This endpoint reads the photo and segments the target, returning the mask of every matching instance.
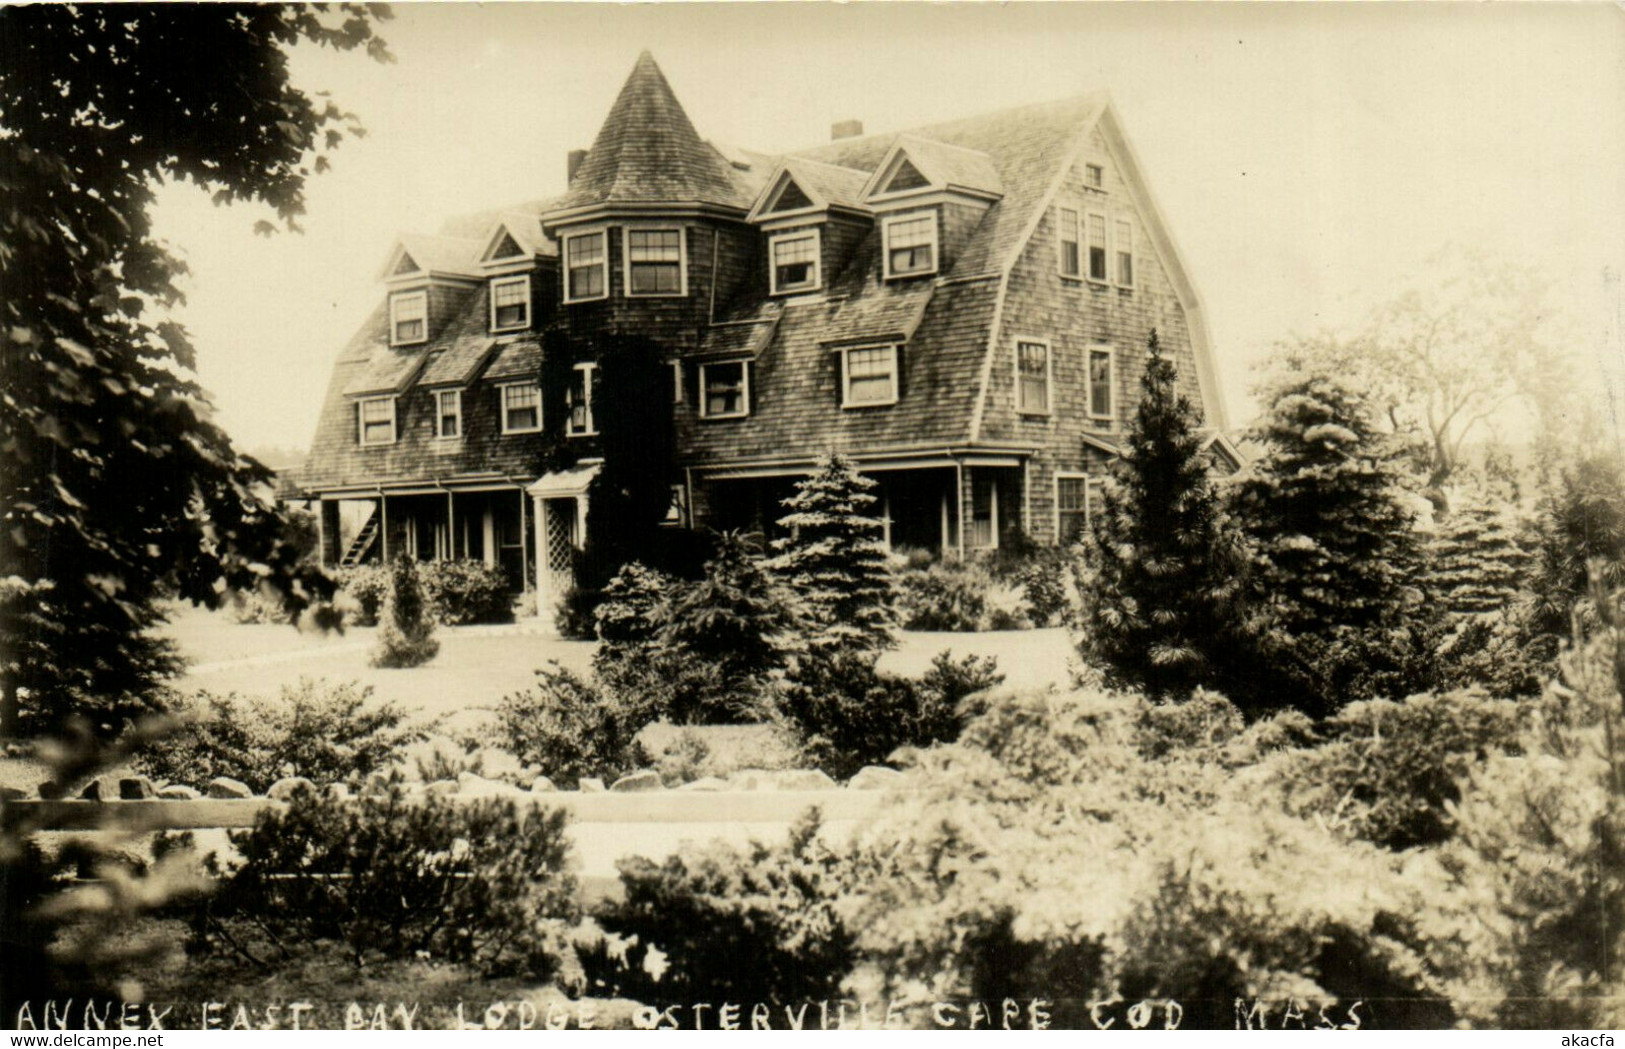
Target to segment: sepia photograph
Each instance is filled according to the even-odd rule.
[[[0,1028],[121,1033],[107,1041],[11,1042],[161,1048],[163,1032],[265,1030],[1525,1030],[1601,1048],[1625,1025],[1625,12],[1607,3],[6,3],[0,18]]]

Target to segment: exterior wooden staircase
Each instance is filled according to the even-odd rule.
[[[378,537],[381,527],[381,516],[379,510],[375,508],[365,522],[341,558],[340,563],[341,567],[349,567],[360,564],[365,558]]]

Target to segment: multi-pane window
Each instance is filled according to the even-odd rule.
[[[703,364],[700,368],[701,398],[701,413],[704,418],[724,418],[745,416],[748,412],[748,363],[743,361]]]
[[[593,397],[597,365],[590,363],[581,363],[574,366],[566,400],[568,411],[567,436],[592,436],[596,431],[593,414]]]
[[[1050,411],[1050,347],[1042,341],[1018,341],[1016,345],[1017,393],[1017,411],[1024,413],[1045,414]]]
[[[1088,509],[1088,480],[1085,476],[1056,476],[1056,520],[1058,541],[1064,545],[1078,541],[1087,531],[1089,518]]]
[[[515,383],[501,387],[502,407],[502,433],[533,432],[540,429],[541,421],[540,390],[536,383]]]
[[[819,261],[820,239],[816,230],[805,233],[774,238],[771,243],[772,263],[772,293],[813,290],[819,287],[821,282]]]
[[[1090,213],[1087,217],[1089,279],[1103,282],[1108,279],[1107,225],[1105,215]]]
[[[682,229],[642,230],[630,229],[626,231],[627,275],[629,295],[683,295],[682,248]]]
[[[358,405],[359,442],[364,445],[385,444],[393,443],[395,439],[395,401],[393,397],[380,397],[361,400]]]
[[[1098,419],[1110,419],[1114,413],[1114,372],[1113,353],[1110,348],[1091,348],[1088,352],[1088,399],[1090,415]]]
[[[491,326],[493,331],[516,330],[528,327],[530,323],[530,285],[528,276],[520,276],[493,280],[490,285],[491,301]]]
[[[1059,261],[1059,269],[1062,276],[1077,278],[1081,276],[1081,247],[1079,237],[1079,211],[1071,208],[1060,208],[1058,213]]]
[[[884,227],[885,253],[885,274],[887,278],[936,272],[937,266],[937,224],[934,212],[914,216],[886,220]]]
[[[1089,187],[1098,189],[1103,187],[1103,167],[1098,164],[1085,164],[1085,182]]]
[[[843,384],[843,407],[855,407],[885,405],[895,403],[898,398],[897,346],[851,348],[844,351]]]
[[[601,231],[565,237],[566,275],[566,301],[582,301],[607,297],[608,291],[608,265],[605,233]]]
[[[440,390],[435,392],[435,433],[437,438],[454,438],[461,435],[461,390]]]
[[[1124,287],[1133,287],[1134,237],[1132,224],[1128,221],[1119,219],[1114,222],[1114,247],[1116,259],[1116,283]]]
[[[400,345],[422,342],[427,339],[427,291],[418,291],[394,293],[390,298],[391,330],[391,344]]]

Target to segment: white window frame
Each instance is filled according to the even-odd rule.
[[[882,248],[883,280],[915,278],[939,273],[941,264],[940,249],[940,224],[937,212],[929,209],[908,211],[886,217],[882,222]],[[903,273],[893,273],[891,266],[891,229],[898,224],[915,221],[922,218],[930,219],[932,262],[931,268]]]
[[[683,226],[660,225],[656,226],[633,225],[622,228],[623,287],[627,298],[681,298],[688,296],[687,245],[687,228]],[[631,255],[630,238],[633,233],[673,233],[677,233],[678,249],[679,290],[672,292],[637,292],[633,290],[632,274],[633,262]]]
[[[396,398],[392,396],[385,396],[360,398],[357,402],[357,432],[358,444],[365,447],[374,447],[394,444],[398,439],[398,420]],[[366,405],[386,402],[389,407],[389,421],[390,435],[388,440],[368,440],[366,434]]]
[[[1134,226],[1131,220],[1123,218],[1114,218],[1111,225],[1109,242],[1111,263],[1110,268],[1113,283],[1122,288],[1134,288],[1134,272],[1137,268],[1134,246]],[[1124,253],[1129,257],[1130,279],[1126,282],[1122,280],[1121,257]],[[1126,250],[1119,240],[1119,235],[1126,226],[1128,234]]]
[[[1094,479],[1087,473],[1075,471],[1056,471],[1053,480],[1052,520],[1056,544],[1060,545],[1064,540],[1061,525],[1060,489],[1062,480],[1082,480],[1084,485],[1083,504],[1084,528],[1086,532],[1092,524],[1092,514],[1090,508],[1090,497]]]
[[[1058,204],[1056,212],[1057,246],[1057,271],[1064,280],[1079,281],[1084,280],[1086,264],[1086,252],[1083,236],[1083,210],[1075,204]],[[1078,269],[1075,273],[1066,270],[1066,248],[1068,231],[1071,235],[1071,242],[1077,246]],[[1066,215],[1071,214],[1070,231],[1067,227]]]
[[[900,390],[899,360],[898,345],[883,343],[841,347],[841,367],[842,409],[858,409],[891,406],[898,402]],[[850,354],[856,351],[888,350],[890,355],[891,394],[888,400],[854,401],[851,395],[852,379],[850,365]]]
[[[701,363],[698,368],[699,402],[699,415],[701,419],[711,420],[730,419],[747,417],[750,413],[751,393],[751,370],[749,357]],[[728,366],[738,364],[741,368],[741,407],[739,411],[719,414],[710,413],[708,409],[709,401],[707,375],[707,368]]]
[[[495,278],[489,281],[489,292],[490,332],[495,333],[526,330],[531,327],[532,296],[529,273],[520,275]],[[524,312],[523,320],[519,323],[503,326],[497,322],[497,291],[500,286],[523,284],[525,291],[523,300]]]
[[[435,438],[439,440],[451,440],[460,438],[464,431],[462,405],[462,390],[458,388],[441,388],[432,390],[433,400],[433,426]],[[441,408],[441,397],[448,393],[454,396],[455,410],[456,432],[451,434],[444,433],[442,425],[447,414]]]
[[[683,362],[677,358],[673,358],[666,361],[672,372],[672,385],[673,389],[672,400],[672,405],[682,405],[685,401],[685,391]]]
[[[1055,387],[1053,378],[1054,360],[1054,350],[1051,340],[1037,337],[1017,336],[1014,340],[1012,356],[1014,383],[1014,401],[1017,413],[1024,416],[1050,416],[1054,413]],[[1024,407],[1022,401],[1021,347],[1028,344],[1044,346],[1045,352],[1045,406],[1041,409]]]
[[[771,295],[803,294],[822,290],[821,230],[814,228],[769,237],[768,261]],[[812,242],[813,255],[812,262],[812,278],[808,283],[782,289],[778,282],[776,255],[777,248],[780,243],[806,239]]]
[[[1104,344],[1094,344],[1087,347],[1085,353],[1085,383],[1086,411],[1091,419],[1097,421],[1111,421],[1116,418],[1117,408],[1117,384],[1115,347]],[[1107,381],[1109,406],[1105,414],[1096,413],[1094,409],[1092,361],[1097,353],[1106,353],[1108,360],[1108,376]]]
[[[501,435],[533,433],[539,432],[543,425],[543,414],[540,384],[535,381],[527,380],[497,384]],[[528,387],[536,390],[536,425],[529,427],[509,427],[509,410],[507,400],[507,390],[518,387]]]
[[[1112,275],[1111,217],[1102,211],[1092,210],[1085,212],[1080,232],[1082,278],[1096,284],[1110,284]],[[1091,249],[1089,225],[1092,219],[1097,218],[1101,221],[1102,231],[1102,249],[1104,254],[1103,275],[1097,278],[1093,273],[1090,254]]]
[[[389,297],[390,326],[389,331],[390,345],[395,346],[414,345],[429,341],[429,312],[428,293],[426,289],[419,290],[392,292]],[[420,337],[409,339],[398,339],[401,304],[408,301],[417,301],[422,303],[422,321],[423,331]]]
[[[597,367],[595,362],[582,362],[574,365],[572,371],[583,375],[582,383],[584,392],[586,425],[584,429],[576,429],[574,423],[574,405],[573,400],[574,380],[567,391],[566,402],[567,411],[566,420],[566,437],[571,438],[590,437],[598,434],[593,411],[593,389]]]
[[[606,228],[599,228],[570,233],[563,236],[561,245],[562,301],[566,304],[604,300],[609,297],[610,284],[609,236]],[[600,294],[577,297],[571,295],[570,275],[572,270],[569,251],[571,242],[592,237],[601,238],[603,246],[602,258],[598,264],[601,273],[603,289]]]

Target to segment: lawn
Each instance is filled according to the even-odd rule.
[[[424,717],[444,716],[453,731],[473,729],[504,695],[530,686],[536,669],[551,661],[583,674],[589,673],[594,643],[545,637],[536,619],[499,627],[441,628],[439,656],[422,667],[404,670],[376,669],[366,663],[375,631],[371,628],[354,628],[341,635],[306,634],[287,626],[233,623],[228,615],[187,608],[176,610],[166,630],[192,665],[178,683],[180,688],[267,695],[304,677],[370,684],[377,699],[390,700]],[[972,634],[903,632],[898,648],[882,657],[881,669],[913,675],[923,672],[937,653],[949,649],[956,655],[996,656],[1010,687],[1036,687],[1067,683],[1072,652],[1064,630],[1053,629]]]

